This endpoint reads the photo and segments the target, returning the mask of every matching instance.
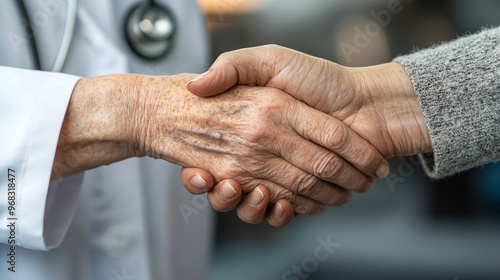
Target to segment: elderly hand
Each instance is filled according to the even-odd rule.
[[[430,139],[422,112],[412,85],[403,67],[396,63],[363,68],[346,68],[331,62],[278,46],[266,46],[229,52],[220,56],[209,70],[189,83],[187,88],[195,94],[204,97],[216,95],[237,84],[262,86],[280,89],[311,106],[340,120],[348,127],[370,143],[387,158],[399,155],[410,155],[432,151]],[[240,216],[263,217],[261,213],[242,202],[239,207],[246,210],[239,209]],[[197,169],[183,170],[182,176],[197,174],[204,171]],[[213,194],[209,196],[217,207],[221,200],[219,196]],[[226,210],[235,203],[224,205]],[[240,214],[244,210],[248,214]]]
[[[240,184],[245,193],[253,193],[246,200],[253,205],[260,205],[263,201],[273,203],[283,199],[290,201],[296,213],[311,215],[323,211],[325,205],[344,205],[350,200],[350,190],[365,191],[371,188],[376,171],[382,166],[388,167],[387,162],[377,150],[335,118],[309,107],[283,92],[269,87],[235,87],[225,94],[210,98],[200,98],[188,92],[185,86],[195,75],[179,75],[167,77],[132,75],[113,75],[80,80],[75,89],[61,133],[53,170],[62,176],[132,156],[147,156],[163,159],[187,167],[199,167],[211,173],[218,182],[230,177]]]
[[[387,162],[377,150],[335,118],[311,108],[279,90],[268,87],[235,87],[225,94],[210,98],[200,98],[181,88],[194,76],[179,75],[174,77],[144,77],[141,83],[143,113],[137,124],[141,154],[168,160],[182,166],[203,168],[215,176],[216,182],[230,177],[238,182],[247,193],[262,185],[269,191],[270,202],[275,203],[281,198],[291,202],[296,213],[309,215],[323,211],[322,204],[335,206],[345,204],[351,199],[349,190],[362,192],[371,189],[377,169],[389,170]],[[259,193],[255,200],[251,194],[248,201],[257,204],[264,195]]]

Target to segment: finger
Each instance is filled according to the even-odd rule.
[[[293,207],[289,201],[283,200],[279,200],[271,209],[271,210],[267,216],[267,220],[269,224],[275,227],[283,227],[287,225],[293,220],[295,219],[295,215],[293,209]]]
[[[269,161],[265,174],[259,174],[269,181],[263,182],[257,182],[266,186],[271,194],[271,203],[277,202],[280,198],[284,198],[291,202],[294,206],[295,212],[303,214],[310,213],[306,215],[312,215],[312,211],[307,208],[316,206],[309,202],[312,200],[317,203],[332,206],[340,206],[346,204],[350,199],[351,194],[349,190],[320,179],[314,175],[307,172],[297,167],[286,160],[280,158],[276,158]],[[316,156],[314,153],[305,155],[308,159],[302,159],[300,156],[303,153],[308,153],[303,149],[293,148],[299,153],[299,160],[307,161]],[[301,139],[303,145],[307,146],[310,142]],[[297,207],[303,208],[299,211]]]
[[[248,223],[253,224],[257,224],[262,222],[265,220],[267,207],[269,202],[269,193],[266,187],[258,186],[251,192],[250,192],[237,208],[237,214],[240,219]]]
[[[208,192],[208,199],[212,207],[216,210],[220,212],[226,212],[236,208],[241,201],[242,197],[242,190],[240,184],[233,180],[227,179],[229,180],[224,180],[217,184],[213,189]]]
[[[321,146],[339,155],[363,173],[374,178],[385,178],[389,173],[389,165],[387,161],[377,149],[347,126],[341,121],[331,116],[317,110],[313,109],[302,103],[295,102],[293,107],[288,114],[290,122],[297,133],[306,139],[311,140]],[[348,182],[348,176],[354,176],[354,170],[348,167],[345,161],[341,161],[331,155],[329,156],[323,153],[324,157],[321,164],[315,166],[313,172],[321,178],[331,182],[332,181],[325,177],[331,176],[333,180],[344,179],[339,185],[345,187],[344,183]],[[368,184],[365,180],[365,186],[357,186],[349,188],[358,191],[366,191]]]
[[[196,168],[181,168],[181,176],[182,182],[185,187],[190,193],[195,194],[202,194],[208,192],[212,187],[214,183],[214,179],[210,173],[202,169]]]
[[[187,85],[187,89],[196,95],[205,97],[215,95],[223,92],[237,84],[246,85],[258,85],[265,86],[287,65],[294,55],[303,55],[298,52],[277,46],[262,46],[260,47],[243,49],[225,53],[219,56],[208,71],[191,81]]]
[[[292,206],[295,213],[309,216],[316,215],[323,212],[325,209],[325,205],[323,204],[292,192],[288,189],[281,186],[275,183],[267,181],[263,181],[260,185],[266,187],[269,193],[269,203],[274,204],[281,200],[286,200],[290,202]],[[348,201],[349,199],[345,199]],[[350,197],[350,191],[349,194]]]
[[[333,206],[329,202],[336,203],[335,196],[340,194],[339,188],[357,192],[365,192],[370,190],[374,183],[374,179],[359,171],[337,154],[295,135],[289,137],[289,141],[281,143],[279,149],[281,149],[280,154],[284,159],[303,171],[302,176],[297,178],[295,181],[289,182],[289,186],[292,191],[296,193],[310,198],[322,203]],[[299,149],[295,148],[300,145]]]

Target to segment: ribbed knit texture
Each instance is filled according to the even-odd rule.
[[[461,38],[453,42],[441,45],[405,56],[398,57],[394,60],[404,66],[412,82],[419,99],[430,135],[433,148],[433,153],[421,155],[424,166],[429,175],[434,178],[440,178],[484,164],[500,160],[500,28],[494,28],[477,34]]]

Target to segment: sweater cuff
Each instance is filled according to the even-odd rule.
[[[500,28],[495,28],[442,45],[406,56],[399,57],[393,60],[403,65],[412,82],[423,112],[431,139],[433,149],[433,153],[420,155],[425,168],[429,175],[434,178],[440,178],[500,159]]]

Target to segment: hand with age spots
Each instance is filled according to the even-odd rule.
[[[273,204],[282,199],[289,201],[295,213],[309,215],[316,214],[323,211],[325,205],[344,205],[350,200],[350,190],[366,191],[372,187],[376,170],[381,166],[387,166],[385,159],[370,145],[335,118],[313,109],[280,90],[267,87],[253,87],[241,86],[232,88],[224,94],[209,98],[198,97],[185,90],[185,85],[194,75],[178,75],[169,78],[145,77],[142,83],[144,117],[138,123],[140,149],[139,154],[167,160],[185,167],[198,167],[208,171],[218,182],[229,177],[241,185],[244,193],[252,193],[245,198],[249,204],[260,205],[264,199]],[[347,148],[338,146],[345,141],[349,143]],[[349,150],[363,156],[350,156]],[[226,188],[223,193],[228,194],[235,191]],[[280,212],[283,205],[274,207]]]
[[[214,207],[219,210],[235,207],[226,203],[245,195],[244,205],[239,208],[243,219],[247,221],[245,206],[264,211],[272,204],[270,223],[278,226],[289,222],[296,214],[313,215],[323,211],[325,205],[335,206],[344,205],[350,201],[351,191],[364,192],[370,189],[381,168],[388,173],[388,164],[381,154],[371,145],[337,119],[310,107],[276,88],[239,86],[231,88],[224,94],[208,98],[199,97],[190,93],[185,86],[195,75],[184,74],[171,76],[114,75],[83,79],[75,87],[62,128],[53,168],[53,178],[70,175],[81,171],[128,158],[147,156],[168,161],[186,167],[197,167],[205,170],[187,182],[202,188],[187,188],[194,193],[205,192],[214,181],[220,183],[209,196]],[[233,193],[233,197],[218,204],[217,198],[231,197]]]
[[[386,158],[432,152],[430,139],[422,112],[412,85],[403,67],[396,62],[367,68],[346,68],[331,62],[278,46],[265,46],[255,48],[239,50],[223,54],[215,62],[209,71],[188,83],[188,89],[194,94],[205,97],[217,95],[236,85],[255,85],[263,87],[280,89],[308,105],[329,115],[342,122],[344,130],[361,139],[365,139]],[[279,200],[270,211],[263,205],[267,200],[267,191],[263,190],[264,202],[257,207],[251,205],[247,198],[241,200],[241,191],[237,180],[226,180],[219,183],[211,190],[214,181],[209,171],[197,168],[184,168],[181,173],[185,187],[199,193],[195,186],[201,183],[203,191],[209,191],[208,198],[213,207],[218,210],[227,211],[237,207],[239,217],[247,222],[256,223],[263,221],[267,215],[268,223],[277,226],[284,226],[293,219],[294,213],[288,201]],[[346,137],[336,142],[335,149],[330,149],[352,162],[356,162],[355,158],[362,158],[366,156],[361,147]],[[378,170],[372,170],[379,178],[388,175],[388,166],[381,165]],[[225,199],[225,194],[230,192],[226,181],[231,182],[234,195],[231,199]],[[337,184],[349,190],[360,191],[352,186]],[[314,191],[320,197],[327,194],[318,189]],[[308,117],[302,114],[299,118],[307,121]],[[236,179],[231,176],[223,179]],[[309,131],[318,128],[310,127]],[[250,197],[257,195],[251,192]]]

